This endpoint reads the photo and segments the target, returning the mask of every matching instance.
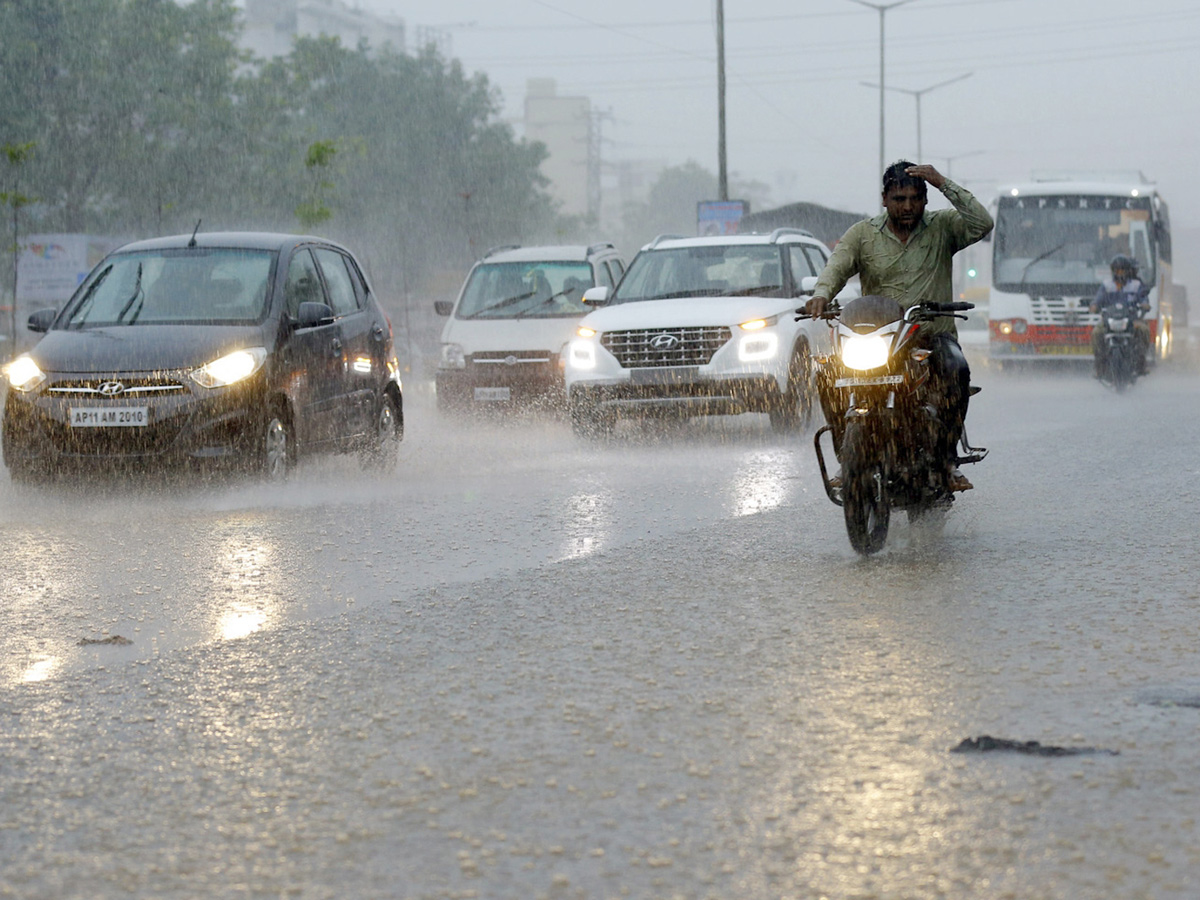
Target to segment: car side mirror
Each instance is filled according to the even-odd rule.
[[[27,327],[30,332],[39,333],[44,333],[48,331],[57,314],[57,310],[53,308],[48,308],[34,311],[28,318]]]
[[[811,296],[815,291],[818,281],[818,276],[810,276],[802,277],[799,284],[798,296]]]
[[[453,310],[454,302],[445,300],[438,300],[434,302],[435,312],[441,316],[449,316]]]
[[[582,299],[583,303],[589,306],[600,307],[607,305],[609,297],[610,287],[601,285],[593,287],[584,292]]]
[[[335,317],[332,308],[321,302],[306,301],[300,304],[295,321],[298,328],[306,328],[329,324],[333,322]]]

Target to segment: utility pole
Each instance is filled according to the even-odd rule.
[[[916,124],[917,156],[916,163],[924,163],[922,141],[921,96],[936,89],[965,79],[971,76],[973,72],[969,72],[924,88],[916,90],[896,87],[888,87],[887,89],[911,95],[916,99]],[[864,86],[873,87],[880,86],[870,82],[861,82]]]
[[[886,166],[885,161],[885,13],[889,10],[914,1],[912,0],[894,0],[894,2],[883,4],[871,2],[867,0],[852,0],[850,1],[877,10],[879,14],[879,125],[879,164],[878,173],[881,177]]]
[[[725,74],[724,9],[724,0],[716,0],[718,69],[718,200],[725,201],[729,200],[727,169],[726,134],[726,118],[725,95],[726,91]]]

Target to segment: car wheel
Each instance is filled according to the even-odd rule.
[[[395,397],[390,393],[385,393],[375,418],[375,427],[368,446],[360,457],[364,468],[374,471],[384,473],[393,471],[397,464],[402,431],[400,413]]]
[[[806,344],[796,348],[789,365],[787,387],[786,391],[780,395],[768,410],[772,429],[777,433],[792,433],[803,429],[811,422],[814,406],[814,388],[812,382],[812,364],[811,355]]]
[[[267,416],[260,440],[259,453],[259,470],[265,480],[270,483],[281,483],[286,480],[295,463],[296,455],[294,431],[290,420],[284,411],[278,408],[271,411]]]

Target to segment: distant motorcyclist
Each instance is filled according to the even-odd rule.
[[[1091,312],[1098,313],[1105,307],[1120,302],[1127,302],[1144,312],[1149,310],[1149,290],[1137,276],[1139,263],[1130,256],[1119,254],[1110,260],[1111,279],[1102,283],[1089,307]],[[1142,318],[1132,321],[1137,352],[1137,375],[1147,375],[1147,358],[1151,343],[1149,326]],[[1105,370],[1105,353],[1104,326],[1102,321],[1095,326],[1092,335],[1092,347],[1095,363],[1095,377],[1102,377]]]
[[[907,308],[920,302],[953,302],[952,263],[954,254],[989,234],[994,223],[986,209],[969,191],[940,174],[934,167],[900,160],[888,167],[882,178],[882,200],[886,212],[852,225],[841,238],[823,270],[805,310],[811,315],[820,315],[853,275],[859,274],[863,294],[888,296]],[[947,317],[922,325],[922,343],[930,352],[935,395],[941,398],[939,417],[944,424],[940,442],[951,490],[967,490],[973,486],[957,467],[957,445],[961,436],[969,398],[970,369],[959,344],[953,318]],[[840,453],[845,410],[824,408],[825,418],[833,429],[835,450]],[[942,192],[954,208],[927,212],[927,182]]]

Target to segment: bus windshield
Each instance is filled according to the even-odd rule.
[[[997,288],[1007,292],[1073,295],[1090,295],[1109,274],[1109,261],[1117,254],[1129,255],[1139,262],[1139,279],[1151,286],[1156,278],[1150,198],[1066,196],[1003,197],[999,200],[994,249],[994,281]]]

